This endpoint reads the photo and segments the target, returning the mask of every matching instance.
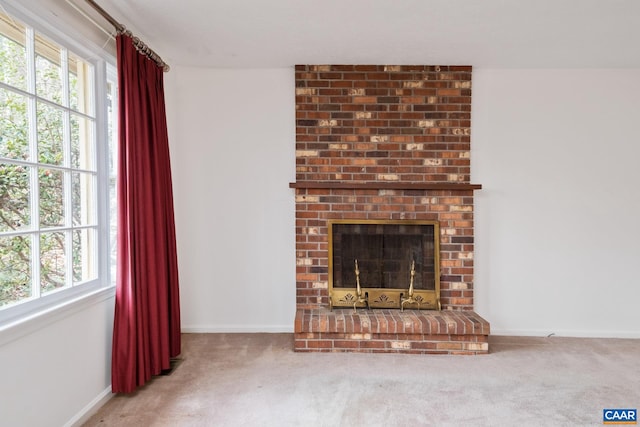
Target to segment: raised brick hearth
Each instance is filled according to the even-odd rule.
[[[473,312],[474,191],[481,187],[470,183],[471,67],[352,65],[296,65],[296,182],[290,185],[296,192],[296,293],[295,350],[300,351],[344,351],[475,354],[488,352],[489,323]],[[442,311],[417,310],[359,309],[355,315],[352,309],[329,309],[328,270],[328,220],[420,220],[437,221],[440,225],[440,294]]]
[[[482,354],[488,352],[489,323],[472,311],[388,310],[384,309],[361,310],[356,313],[345,309],[331,311],[321,308],[297,310],[295,328],[295,351],[342,351],[365,352],[396,352],[426,354]]]

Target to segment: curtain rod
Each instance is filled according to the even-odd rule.
[[[120,23],[108,13],[100,6],[92,0],[85,0],[85,2],[95,9],[98,13],[112,25],[113,25],[118,33],[122,33],[132,38],[135,48],[155,62],[158,66],[162,67],[165,72],[168,72],[170,68],[168,64],[164,62],[160,56],[141,40],[133,35],[124,25]]]

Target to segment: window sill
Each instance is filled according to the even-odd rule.
[[[115,286],[109,286],[60,303],[56,305],[8,323],[0,325],[0,347],[22,337],[52,324],[64,318],[84,310],[93,305],[106,300],[115,296]]]

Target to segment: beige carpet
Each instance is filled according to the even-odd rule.
[[[480,356],[456,356],[338,353],[294,353],[292,334],[184,334],[182,361],[170,375],[158,377],[133,395],[116,395],[84,425],[91,426],[575,426],[602,425],[602,409],[607,408],[640,408],[640,340],[558,338],[490,337],[491,354]]]

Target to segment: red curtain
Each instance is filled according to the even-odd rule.
[[[118,231],[118,260],[112,358],[112,391],[128,393],[147,382],[151,377],[170,367],[170,359],[178,355],[181,349],[178,275],[171,175],[164,95],[163,70],[154,62],[136,51],[131,37],[121,33],[116,40],[117,48],[119,97]]]

